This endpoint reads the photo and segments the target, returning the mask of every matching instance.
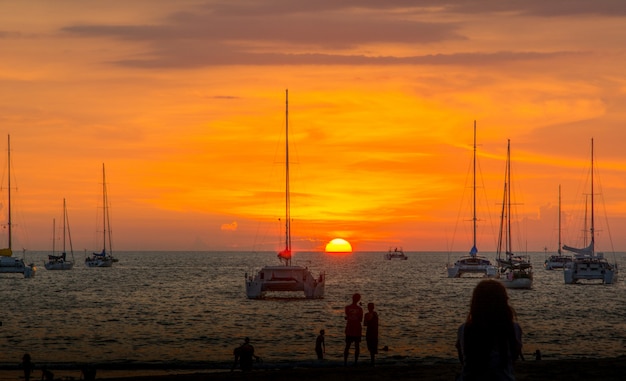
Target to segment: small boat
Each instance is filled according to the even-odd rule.
[[[105,168],[104,163],[102,167],[103,183],[103,250],[99,253],[94,253],[89,257],[85,258],[85,263],[87,267],[111,267],[115,260],[112,255],[111,235],[110,224],[108,209],[108,198],[106,185]],[[109,251],[107,251],[107,241],[108,243],[108,247]]]
[[[393,249],[392,251],[391,247],[385,255],[385,259],[389,260],[396,259],[407,260],[408,258],[404,253],[402,248],[398,249],[398,248]]]
[[[559,190],[558,227],[558,247],[557,254],[550,255],[544,262],[544,269],[549,270],[563,269],[566,264],[572,262],[572,256],[563,254],[561,248],[562,243],[561,240],[561,187],[559,184]]]
[[[496,277],[498,269],[494,266],[490,260],[483,256],[478,255],[477,242],[476,234],[477,230],[476,199],[476,123],[474,120],[474,133],[473,156],[473,205],[472,209],[473,233],[473,245],[468,255],[459,258],[453,263],[448,263],[446,267],[447,271],[448,277],[453,278],[459,278],[465,275],[480,275],[488,277]]]
[[[499,278],[505,287],[513,289],[531,289],[533,281],[533,269],[530,261],[530,257],[525,255],[517,255],[513,253],[512,248],[511,209],[511,171],[510,148],[510,139],[507,144],[507,154],[504,189],[500,226],[497,253],[497,261],[499,268]]]
[[[56,233],[55,221],[53,218],[53,245],[52,254],[48,256],[48,261],[44,265],[47,270],[70,270],[73,268],[74,260],[73,250],[69,226],[69,222],[67,216],[66,202],[64,198],[63,203],[63,239],[62,237],[63,247],[60,255],[56,255],[55,249]],[[72,260],[67,260],[66,243],[66,237],[69,237],[69,243]]]
[[[265,266],[255,274],[251,275],[245,274],[245,285],[247,297],[251,299],[260,299],[264,297],[267,292],[304,292],[306,299],[319,298],[323,298],[325,289],[325,273],[320,273],[316,278],[307,267],[292,265],[291,223],[290,208],[289,165],[288,122],[288,92],[286,89],[286,134],[285,161],[286,165],[285,204],[285,246],[284,250],[280,251],[277,256],[281,264],[273,266]]]
[[[583,248],[577,248],[564,245],[562,248],[575,254],[573,260],[565,265],[563,271],[565,284],[572,284],[577,283],[581,280],[590,281],[599,281],[604,284],[612,284],[617,281],[618,271],[618,267],[617,263],[609,263],[602,253],[595,252],[595,224],[594,201],[594,155],[593,138],[591,141],[591,190],[590,195],[591,199],[590,222],[590,241],[589,245]]]
[[[8,224],[7,222],[8,230],[8,248],[0,248],[0,273],[22,273],[25,278],[30,278],[35,276],[37,269],[33,263],[26,265],[23,259],[19,258],[13,257],[12,242],[12,220],[11,197],[11,173],[10,140],[10,135],[8,138],[8,203],[7,214]]]

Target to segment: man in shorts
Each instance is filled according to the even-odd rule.
[[[347,366],[347,361],[351,344],[354,342],[355,346],[355,358],[354,365],[358,364],[357,363],[360,351],[359,345],[361,340],[362,332],[363,309],[358,304],[361,298],[360,294],[356,293],[352,297],[352,304],[345,307],[345,318],[347,322],[345,330],[345,343],[346,343],[344,351],[344,366]]]

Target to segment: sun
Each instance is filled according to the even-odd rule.
[[[336,238],[332,240],[326,245],[325,252],[328,253],[352,253],[352,248],[351,244],[347,241],[343,239],[339,238]]]

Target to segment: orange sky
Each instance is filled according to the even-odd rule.
[[[421,0],[292,2],[284,0],[252,1],[179,1],[87,2],[63,1],[0,2],[0,133],[11,134],[13,170],[16,248],[51,250],[53,217],[59,225],[63,197],[67,200],[75,250],[96,250],[102,162],[106,164],[115,250],[276,250],[283,215],[282,180],[285,88],[289,90],[292,161],[292,213],[295,250],[322,249],[331,238],[345,237],[356,251],[384,250],[395,245],[410,251],[470,249],[469,177],[473,120],[477,120],[481,172],[479,250],[495,251],[507,139],[511,139],[514,185],[520,231],[515,238],[525,250],[556,250],[558,186],[562,184],[563,242],[574,246],[580,244],[591,137],[594,138],[602,194],[598,232],[599,250],[610,251],[609,232],[616,250],[626,250],[626,185],[625,125],[626,103],[625,48],[626,5],[619,1],[447,1]],[[6,215],[6,168],[3,173],[2,215]]]

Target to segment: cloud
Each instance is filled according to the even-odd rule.
[[[224,231],[236,231],[238,226],[237,222],[235,221],[231,223],[226,223],[221,225],[221,230]]]

